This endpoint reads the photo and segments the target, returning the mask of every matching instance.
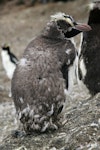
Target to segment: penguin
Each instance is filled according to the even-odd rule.
[[[57,130],[58,128],[62,126],[62,122],[64,121],[64,112],[66,104],[67,99],[66,98],[66,91],[68,88],[68,69],[73,63],[76,55],[76,51],[74,45],[70,39],[81,32],[90,30],[90,26],[84,24],[80,24],[76,22],[72,17],[63,13],[58,13],[51,16],[51,20],[47,24],[42,31],[39,36],[38,36],[33,40],[29,43],[24,52],[22,57],[18,63],[13,76],[11,85],[12,97],[13,98],[16,110],[17,118],[19,120],[19,124],[24,132],[30,134],[28,133],[36,132],[43,133],[47,131],[53,130]]]
[[[6,44],[5,43],[2,47],[1,53],[2,63],[3,66],[5,71],[6,71],[7,75],[10,80],[12,79],[13,73],[16,67],[16,65],[18,62],[18,60],[15,55],[11,52],[10,47]]]
[[[100,64],[99,66],[100,58],[100,1],[96,1],[90,4],[90,9],[88,21],[88,25],[90,25],[92,29],[91,31],[87,32],[83,32],[82,42],[81,45],[78,63],[78,80],[80,85],[83,85],[85,90],[86,88],[87,93],[88,93],[92,96],[93,96],[97,93],[100,92]],[[83,84],[80,84],[81,83]]]

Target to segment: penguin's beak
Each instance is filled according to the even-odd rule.
[[[84,24],[76,23],[78,24],[75,25],[75,29],[83,32],[84,31],[89,31],[93,29],[89,26],[90,25]]]
[[[78,23],[74,23],[73,27],[72,25],[71,31],[70,29],[69,31],[65,33],[65,37],[70,38],[75,36],[81,32],[85,32],[84,31],[86,32],[92,30],[92,29],[89,25],[85,24]]]

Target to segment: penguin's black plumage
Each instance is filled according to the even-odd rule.
[[[64,108],[66,103],[66,94],[65,89],[68,88],[68,75],[69,69],[73,64],[76,54],[75,48],[73,44],[68,38],[74,35],[79,33],[83,30],[90,30],[90,27],[86,25],[76,23],[72,17],[63,13],[59,13],[54,15],[51,20],[44,29],[41,34],[32,41],[29,44],[25,50],[23,56],[20,60],[15,70],[14,75],[12,81],[12,95],[15,105],[18,118],[23,128],[27,133],[34,131],[44,132],[49,129],[58,129],[62,122]],[[67,32],[69,34],[67,39]]]
[[[10,47],[8,45],[4,44],[2,47],[1,53],[2,63],[5,70],[9,79],[12,79],[13,73],[16,67],[16,65],[18,61],[18,60],[15,55],[11,52]]]
[[[78,68],[78,73],[79,81],[82,81],[88,90],[90,94],[94,95],[99,92],[100,92],[100,59],[100,1],[96,1],[90,5],[91,10],[90,11],[89,15],[88,24],[89,25],[91,26],[92,30],[88,32],[84,32],[83,34],[83,38],[82,42],[81,49],[79,57]]]

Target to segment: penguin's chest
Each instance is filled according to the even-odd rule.
[[[77,74],[77,79],[80,90],[84,91],[86,93],[84,94],[88,96],[89,92],[89,91],[86,84],[84,83],[85,81],[85,79],[87,75],[87,69],[88,69],[85,62],[83,55],[81,55],[81,52],[80,54],[77,58],[77,63],[76,61],[77,65],[77,70],[76,68],[77,72],[76,70]]]
[[[79,76],[80,80],[82,79],[83,81],[87,73],[87,71],[85,63],[83,58],[82,56],[79,60],[78,64],[79,70],[78,69],[79,73],[80,78]]]
[[[6,51],[1,53],[2,59],[2,63],[5,70],[9,78],[11,79],[14,71],[16,67],[16,66],[12,61],[11,63],[10,57]]]

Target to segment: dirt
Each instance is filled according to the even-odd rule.
[[[53,133],[42,134],[38,135],[36,134],[28,136],[22,136],[17,138],[12,136],[11,134],[13,130],[17,129],[17,124],[15,118],[15,109],[12,98],[8,97],[11,85],[11,81],[7,77],[2,65],[1,58],[0,60],[0,136],[1,134],[0,141],[0,150],[88,150],[99,150],[100,148],[100,96],[99,94],[92,98],[87,98],[88,96],[82,91],[79,92],[77,85],[76,85],[73,93],[72,94],[73,100],[68,102],[68,106],[66,110],[66,117],[67,121],[66,125],[57,131]],[[20,59],[26,46],[33,38],[37,36],[49,20],[51,15],[57,12],[64,12],[71,15],[78,21],[82,22],[86,22],[88,17],[88,4],[89,0],[76,0],[76,1],[64,3],[61,2],[57,3],[51,3],[43,5],[37,5],[32,7],[20,6],[16,6],[10,2],[10,3],[0,6],[0,45],[1,47],[4,43],[8,43],[11,47],[11,51]],[[78,46],[79,40],[80,36],[76,36],[76,42]]]

